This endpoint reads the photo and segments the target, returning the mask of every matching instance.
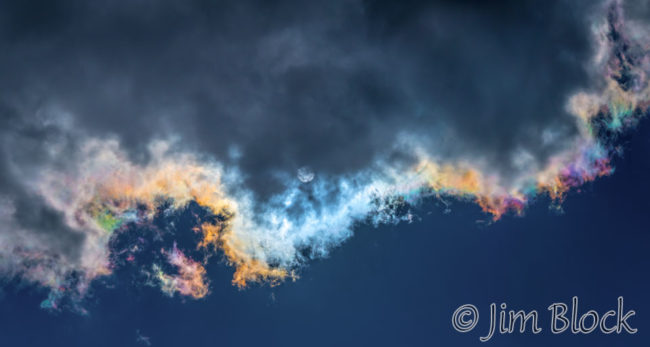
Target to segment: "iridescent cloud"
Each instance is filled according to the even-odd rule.
[[[330,177],[302,168],[298,177],[286,180],[286,190],[262,202],[244,186],[237,167],[229,167],[199,154],[176,151],[174,141],[155,141],[149,148],[150,159],[141,163],[132,161],[115,139],[86,138],[71,165],[44,170],[30,182],[35,194],[63,216],[66,226],[83,236],[83,246],[77,259],[55,253],[37,240],[24,240],[0,236],[0,271],[51,290],[42,307],[57,310],[64,301],[83,311],[79,304],[96,278],[109,276],[122,266],[136,264],[149,283],[160,287],[163,293],[201,299],[209,293],[206,264],[219,254],[235,269],[233,284],[243,288],[251,282],[277,284],[288,278],[297,279],[297,269],[310,258],[322,257],[351,236],[356,223],[382,224],[413,220],[409,207],[424,197],[449,198],[475,202],[495,221],[510,213],[520,215],[536,196],[548,195],[558,207],[570,190],[613,172],[612,159],[619,151],[615,140],[648,113],[650,99],[647,75],[650,70],[650,57],[644,28],[624,22],[620,1],[608,3],[606,18],[593,25],[595,52],[591,67],[600,73],[592,89],[576,92],[567,98],[567,110],[575,119],[579,134],[541,165],[530,165],[516,175],[507,177],[490,169],[491,164],[479,161],[440,159],[407,134],[404,149],[417,160],[415,165],[398,165],[379,160],[371,167],[340,177]],[[156,224],[158,219],[188,210],[190,204],[196,204],[203,214],[188,232],[195,237],[192,247],[181,248],[174,240],[173,246],[147,250],[155,255],[142,261],[138,258],[151,242],[148,238],[172,239],[179,236]],[[10,225],[16,207],[10,199],[0,200],[0,219]],[[155,231],[153,236],[142,233],[147,228]],[[523,163],[527,154],[522,152]]]

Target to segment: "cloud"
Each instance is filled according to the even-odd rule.
[[[585,15],[594,9],[565,2],[544,6],[530,2],[508,2],[491,6],[445,2],[435,4],[387,5],[379,2],[333,1],[322,4],[288,1],[269,4],[247,1],[216,4],[137,1],[129,4],[66,2],[29,5],[6,4],[0,34],[4,54],[0,63],[5,97],[39,108],[54,105],[74,115],[76,125],[97,136],[116,135],[130,154],[146,156],[146,147],[152,138],[181,135],[188,150],[199,150],[226,160],[228,149],[236,145],[243,155],[238,163],[255,192],[267,196],[283,189],[282,185],[267,178],[277,171],[292,171],[307,165],[319,172],[339,174],[365,168],[379,156],[389,154],[400,130],[426,139],[428,149],[440,155],[484,157],[499,162],[504,171],[509,171],[512,152],[524,148],[542,162],[564,142],[543,143],[543,131],[559,132],[558,140],[575,134],[575,125],[563,110],[567,93],[588,85],[589,77],[583,66],[589,54],[589,34]]]
[[[611,173],[616,137],[636,124],[648,111],[647,73],[650,67],[645,23],[638,20],[623,21],[623,3],[616,1],[585,6],[563,0],[547,6],[521,1],[488,6],[471,2],[403,5],[353,1],[256,3],[247,1],[215,4],[138,1],[123,5],[69,1],[37,5],[1,4],[0,49],[8,53],[0,57],[0,104],[3,150],[0,155],[1,272],[51,289],[43,307],[54,308],[83,299],[94,280],[132,266],[146,284],[160,286],[165,293],[202,298],[209,292],[205,264],[219,254],[235,269],[233,283],[242,287],[251,282],[277,283],[296,276],[307,259],[324,256],[350,236],[358,223],[380,224],[414,220],[410,208],[426,196],[474,201],[495,221],[508,213],[520,214],[537,195],[549,195],[558,206],[570,189]]]

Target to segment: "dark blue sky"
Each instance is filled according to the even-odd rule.
[[[650,242],[648,204],[650,189],[647,173],[650,169],[650,123],[645,122],[630,136],[621,140],[625,148],[624,157],[616,159],[616,173],[584,187],[580,193],[571,193],[564,205],[565,214],[548,211],[548,201],[537,201],[522,218],[510,216],[493,225],[483,226],[474,222],[485,217],[473,206],[455,203],[447,216],[433,201],[420,209],[421,222],[374,228],[360,227],[354,236],[326,259],[313,262],[301,272],[301,279],[272,288],[266,286],[240,290],[230,285],[232,269],[216,261],[209,265],[212,294],[199,301],[164,297],[157,288],[136,288],[119,278],[107,281],[116,285],[110,289],[101,281],[95,283],[94,295],[87,301],[88,317],[68,312],[53,313],[38,309],[45,292],[13,285],[5,287],[0,304],[0,336],[3,346],[137,346],[136,331],[149,338],[152,346],[341,346],[364,345],[393,346],[480,346],[478,338],[487,332],[487,323],[481,320],[475,332],[460,335],[451,328],[451,316],[456,307],[469,303],[476,304],[486,318],[489,304],[505,302],[512,308],[540,311],[541,335],[521,334],[497,336],[488,344],[496,346],[647,346],[649,341],[650,283],[646,277],[650,262]],[[547,306],[556,301],[569,302],[574,295],[580,296],[581,304],[602,312],[615,307],[617,296],[624,296],[627,308],[636,310],[638,314],[629,321],[640,331],[635,335],[603,335],[597,332],[587,336],[566,333],[558,336],[550,334]]]

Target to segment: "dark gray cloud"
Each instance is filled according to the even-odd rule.
[[[96,136],[117,135],[136,159],[152,138],[178,134],[186,146],[225,158],[234,145],[241,151],[240,168],[251,177],[248,184],[260,193],[273,190],[268,174],[309,165],[320,173],[340,174],[367,166],[378,154],[390,150],[400,130],[426,138],[432,151],[441,155],[477,156],[500,163],[494,167],[509,171],[513,153],[524,149],[541,162],[575,132],[572,119],[563,111],[568,92],[587,86],[589,77],[584,65],[591,51],[588,18],[594,4],[565,1],[458,2],[304,1],[258,2],[244,1],[220,2],[202,1],[170,2],[140,0],[125,2],[46,1],[6,2],[0,5],[0,98],[25,110],[19,117],[33,117],[39,109],[53,105],[69,114],[77,128]],[[550,142],[543,132],[552,130],[556,135]]]
[[[30,179],[45,165],[53,167],[63,164],[61,156],[53,157],[50,154],[53,147],[58,147],[57,152],[73,152],[74,141],[58,126],[45,122],[39,117],[21,117],[21,112],[7,104],[0,104],[0,111],[3,115],[0,119],[0,142],[2,146],[0,153],[0,221],[3,225],[3,240],[25,238],[25,242],[16,242],[27,249],[37,244],[47,244],[48,252],[74,262],[80,254],[85,236],[78,231],[72,230],[65,221],[62,213],[51,206],[38,195],[34,188],[29,186]]]

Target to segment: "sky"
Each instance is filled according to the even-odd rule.
[[[33,1],[0,3],[0,285],[0,339],[9,346],[222,345],[480,345],[479,336],[485,335],[490,302],[540,312],[542,332],[495,336],[490,343],[502,346],[636,346],[647,345],[648,282],[643,275],[649,261],[646,208],[650,124],[644,119],[650,107],[650,35],[650,6],[644,1],[413,1],[399,2],[339,0],[325,2],[195,1],[180,2],[139,0],[127,2]],[[573,296],[600,312],[615,308],[619,295],[638,314],[630,319],[638,334],[551,335],[546,307],[557,301],[570,302]],[[451,325],[453,310],[466,303],[478,306],[482,317],[475,332],[459,333]]]

